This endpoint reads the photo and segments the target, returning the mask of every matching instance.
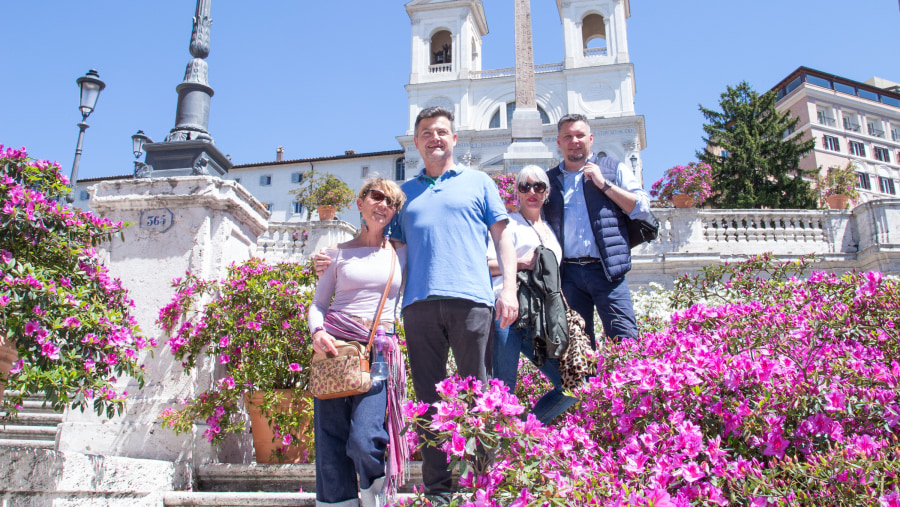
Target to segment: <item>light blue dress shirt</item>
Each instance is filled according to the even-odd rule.
[[[583,189],[583,167],[577,171],[570,172],[565,169],[565,162],[561,162],[564,211],[564,249],[566,258],[591,257],[599,258],[600,254],[592,231]],[[650,212],[650,203],[649,196],[637,180],[633,172],[620,162],[617,167],[616,175],[603,173],[604,178],[613,184],[636,195],[635,207],[628,216],[633,219],[642,219],[648,217]],[[591,154],[588,159],[594,156]]]

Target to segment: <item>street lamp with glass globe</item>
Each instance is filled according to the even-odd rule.
[[[77,176],[82,150],[83,139],[85,131],[89,126],[86,124],[86,120],[94,109],[100,93],[105,87],[105,83],[100,79],[97,71],[92,69],[87,72],[85,76],[80,77],[76,81],[80,89],[80,104],[79,108],[83,117],[82,122],[78,124],[79,129],[79,133],[70,180],[71,190],[65,199],[70,204],[74,202],[74,191],[77,181]]]

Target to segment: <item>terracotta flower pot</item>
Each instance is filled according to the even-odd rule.
[[[335,206],[325,205],[323,206],[317,206],[316,209],[320,220],[334,220],[337,210]]]
[[[257,463],[267,464],[272,463],[303,463],[306,454],[304,451],[311,449],[311,443],[303,440],[295,441],[287,450],[283,458],[276,460],[272,460],[272,452],[283,445],[281,441],[274,441],[274,432],[269,422],[261,412],[259,406],[263,401],[263,393],[256,391],[253,395],[245,396],[245,403],[251,422],[251,430]],[[291,390],[274,390],[283,395],[278,408],[288,409],[291,404]],[[301,428],[300,435],[306,429]]]
[[[14,342],[8,341],[4,338],[0,338],[0,399],[1,401],[5,390],[6,380],[8,374],[12,367],[13,363],[18,360],[17,348]]]
[[[830,209],[846,209],[848,205],[849,199],[848,195],[840,194],[835,194],[826,197],[826,202]]]
[[[676,208],[689,208],[693,207],[694,201],[690,196],[683,194],[675,194],[672,198],[674,204]]]

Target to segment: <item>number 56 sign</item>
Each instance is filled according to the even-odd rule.
[[[142,211],[140,221],[140,229],[147,230],[153,232],[162,233],[166,232],[172,225],[173,221],[173,213],[167,209],[161,208]]]

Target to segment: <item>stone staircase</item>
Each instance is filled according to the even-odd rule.
[[[5,414],[0,411],[0,446],[26,447],[42,449],[55,449],[57,426],[63,421],[63,414],[55,411],[39,397],[29,397],[24,400],[23,409],[19,411],[17,418],[4,424],[2,418]]]
[[[213,506],[217,507],[292,506],[315,506],[315,466],[311,464],[283,465],[251,464],[210,464],[200,466],[198,472],[198,492],[166,492],[163,497],[163,506]],[[412,485],[421,484],[421,462],[412,462],[409,467],[410,478],[400,491],[399,498],[411,497]]]

